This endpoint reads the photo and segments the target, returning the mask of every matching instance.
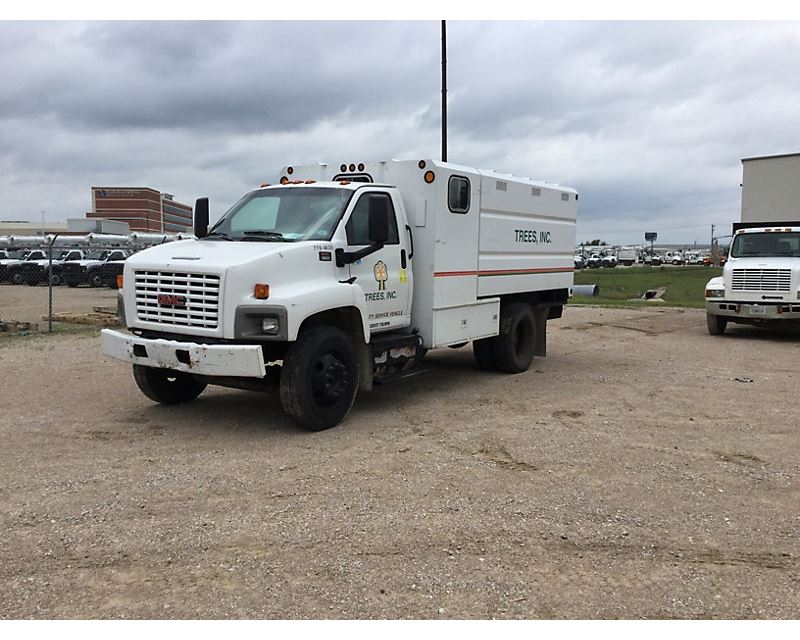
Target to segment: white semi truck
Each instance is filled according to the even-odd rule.
[[[722,276],[713,278],[707,283],[705,291],[708,331],[713,335],[723,334],[729,322],[753,325],[800,320],[800,204],[800,153],[743,159],[741,222],[733,224],[733,238]]]
[[[546,321],[560,317],[572,289],[578,193],[570,188],[428,159],[284,167],[280,183],[248,192],[208,230],[208,199],[198,199],[195,214],[195,239],[158,246],[137,253],[126,261],[119,296],[119,317],[129,331],[103,330],[103,353],[133,365],[134,379],[145,396],[166,405],[194,400],[208,384],[263,391],[278,385],[283,408],[303,427],[317,431],[342,422],[360,389],[415,373],[428,349],[462,346],[471,341],[476,362],[480,368],[518,374],[528,369],[534,355],[546,355]]]

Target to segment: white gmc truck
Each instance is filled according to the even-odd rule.
[[[578,195],[574,189],[427,159],[285,167],[279,185],[265,185],[243,196],[208,230],[208,199],[197,200],[194,239],[157,246],[137,253],[126,261],[118,300],[120,320],[127,331],[103,330],[103,353],[133,365],[133,377],[144,395],[158,403],[173,404],[194,400],[208,384],[262,391],[278,386],[283,409],[301,426],[315,431],[331,427],[345,419],[358,390],[415,373],[428,349],[462,346],[471,341],[476,362],[482,369],[516,373],[527,370],[534,355],[546,355],[546,321],[560,317],[571,292]]]

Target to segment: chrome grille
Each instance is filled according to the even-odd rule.
[[[139,320],[174,326],[213,329],[218,327],[220,276],[216,275],[178,272],[153,271],[134,271],[135,283],[136,309]],[[157,298],[161,296],[177,296],[185,300],[185,305],[160,304]]]
[[[786,292],[790,291],[791,281],[791,269],[734,269],[732,277],[732,290],[737,291],[765,291]]]

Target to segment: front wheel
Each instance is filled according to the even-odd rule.
[[[280,395],[283,408],[297,424],[309,430],[320,431],[338,425],[346,416],[354,402],[359,383],[359,373],[355,349],[349,337],[340,329],[328,326],[319,326],[303,332],[287,351],[281,373],[280,386]]]
[[[722,335],[726,328],[728,322],[728,318],[723,316],[707,313],[707,324],[708,330],[711,335]]]
[[[134,364],[133,369],[134,381],[145,396],[154,401],[162,404],[171,405],[192,401],[201,394],[207,385],[197,380],[193,375],[183,372],[165,369],[150,367]]]

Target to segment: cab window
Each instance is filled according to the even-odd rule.
[[[379,197],[387,199],[388,203],[389,219],[389,236],[386,244],[399,244],[397,224],[396,217],[391,198],[389,194],[381,193],[371,193],[361,195],[354,208],[350,218],[345,227],[346,231],[347,239],[349,245],[369,245],[369,197]]]

